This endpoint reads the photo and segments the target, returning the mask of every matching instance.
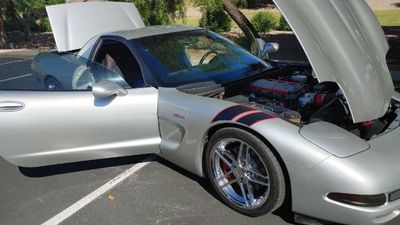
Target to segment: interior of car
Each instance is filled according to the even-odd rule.
[[[102,43],[99,49],[94,58],[94,61],[115,72],[121,75],[132,88],[145,87],[140,67],[136,59],[132,54],[128,47],[124,44],[117,41],[111,40],[107,40]]]

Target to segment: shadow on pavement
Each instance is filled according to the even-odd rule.
[[[28,168],[24,167],[19,167],[20,172],[24,175],[28,177],[43,177],[62,174],[84,171],[103,168],[119,166],[126,165],[135,164],[143,161],[143,159],[148,155],[143,155],[139,156],[134,156],[105,159],[96,160],[79,162],[63,164],[54,165],[41,167]]]
[[[142,155],[140,156],[134,156],[106,159],[87,161],[63,164],[40,167],[29,168],[25,167],[19,167],[20,172],[24,175],[28,177],[33,177],[33,178],[50,176],[84,171],[104,168],[127,165],[130,165],[142,162],[148,155]],[[157,156],[156,161],[163,165],[168,167],[173,170],[190,179],[195,181],[205,190],[211,195],[222,203],[217,195],[214,191],[206,178],[203,178],[193,174],[192,173],[177,166]],[[293,220],[293,214],[288,206],[284,205],[273,213],[273,214],[282,218],[286,222],[291,224],[295,224]]]
[[[208,179],[197,176],[188,171],[177,166],[176,165],[161,158],[157,158],[157,161],[161,164],[168,167],[173,170],[190,179],[195,181],[205,190],[223,204],[224,204],[220,199],[218,195],[215,192],[209,182]],[[290,206],[286,205],[284,205],[277,210],[273,212],[273,214],[280,217],[286,222],[292,224],[296,224],[294,221],[294,215],[290,208]]]

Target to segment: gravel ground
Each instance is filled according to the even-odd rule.
[[[400,0],[367,0],[368,4],[374,9],[387,9],[400,8]]]

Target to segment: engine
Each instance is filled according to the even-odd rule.
[[[274,112],[287,120],[297,124],[306,124],[318,121],[324,121],[332,123],[345,129],[367,140],[385,130],[397,116],[395,112],[399,106],[394,105],[384,117],[371,121],[354,124],[348,107],[345,98],[336,83],[331,82],[319,83],[311,70],[303,70],[301,71],[293,71],[289,75],[275,76],[272,78],[265,78],[254,81],[241,90],[241,94],[225,99],[227,100],[243,104],[248,104],[253,107]]]
[[[249,101],[257,104],[257,107],[261,107],[282,115],[294,122],[299,123],[308,123],[312,120],[315,120],[327,113],[318,112],[319,110],[323,110],[329,105],[336,101],[336,111],[341,111],[340,114],[341,117],[345,116],[347,108],[338,87],[333,83],[327,83],[319,84],[313,75],[312,71],[296,71],[287,76],[279,77],[272,79],[260,79],[250,84],[248,88],[248,95]],[[338,118],[328,118],[328,120],[338,120]],[[327,118],[323,118],[323,120],[327,120]]]

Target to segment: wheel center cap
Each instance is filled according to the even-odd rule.
[[[243,170],[242,169],[238,167],[234,172],[235,177],[240,178],[244,177],[244,175],[245,175]]]

